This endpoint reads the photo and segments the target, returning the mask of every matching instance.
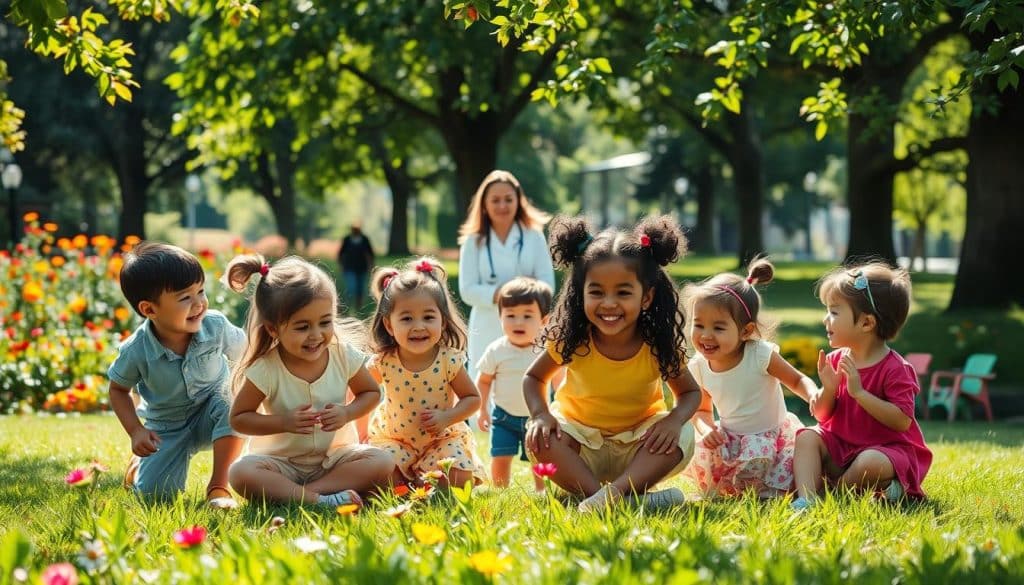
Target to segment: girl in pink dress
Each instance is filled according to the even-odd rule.
[[[685,474],[694,480],[705,497],[736,496],[750,489],[763,499],[783,495],[793,490],[793,457],[796,432],[803,426],[795,415],[787,412],[780,384],[784,384],[806,401],[817,390],[813,382],[781,357],[776,344],[763,340],[769,329],[759,318],[760,297],[754,286],[772,281],[775,269],[767,259],[757,259],[750,264],[746,278],[730,273],[720,274],[683,290],[690,319],[690,339],[697,353],[687,365],[702,390],[702,404],[693,419],[698,438],[696,452]],[[713,419],[712,404],[718,413],[719,421]]]
[[[886,344],[900,331],[908,316],[911,294],[910,278],[906,272],[877,262],[848,268],[837,268],[823,277],[819,284],[819,297],[828,310],[823,320],[831,347],[837,349],[826,356],[820,352],[817,367],[823,387],[811,400],[811,410],[820,425],[798,433],[794,467],[798,498],[791,504],[796,511],[809,508],[817,502],[824,480],[861,490],[882,490],[887,500],[896,501],[903,497],[924,498],[922,484],[933,459],[915,417],[914,406],[919,384],[913,367]]]

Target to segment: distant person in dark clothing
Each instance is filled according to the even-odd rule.
[[[352,223],[350,233],[343,238],[338,255],[338,261],[342,271],[345,297],[351,308],[357,310],[363,306],[368,287],[368,275],[374,264],[374,253],[368,238],[363,234],[359,223]]]

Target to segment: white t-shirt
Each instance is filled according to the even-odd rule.
[[[705,358],[699,353],[689,361],[688,368],[698,384],[709,393],[719,416],[721,426],[727,431],[737,434],[751,434],[765,432],[777,428],[785,419],[787,412],[780,383],[777,379],[766,372],[773,353],[778,351],[778,345],[761,340],[750,340],[745,343],[742,359],[739,364],[725,372],[713,372]]]
[[[246,370],[245,376],[266,396],[259,409],[262,413],[280,415],[291,411],[300,406],[312,403],[313,409],[319,410],[329,403],[345,405],[349,380],[358,372],[366,358],[364,354],[335,337],[328,347],[329,363],[323,374],[315,381],[311,383],[297,377],[286,368],[276,348],[257,360]],[[249,447],[249,453],[284,457],[297,464],[320,465],[330,458],[333,453],[342,447],[359,442],[354,423],[350,423],[333,432],[325,432],[318,426],[313,427],[313,434],[283,433],[252,437]]]
[[[511,343],[506,336],[502,336],[487,346],[477,365],[479,373],[495,376],[491,387],[494,404],[514,416],[529,416],[529,411],[524,398],[523,387],[523,377],[536,358],[542,353],[542,349],[536,346],[518,347]]]

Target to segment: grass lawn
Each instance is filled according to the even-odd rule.
[[[606,515],[582,516],[558,500],[529,495],[526,465],[516,464],[516,488],[474,495],[467,503],[438,495],[396,520],[380,511],[399,502],[391,496],[354,517],[341,517],[332,510],[247,506],[234,513],[216,513],[203,508],[200,495],[210,463],[209,452],[197,456],[187,496],[169,504],[142,504],[119,486],[129,442],[113,416],[85,416],[77,418],[0,417],[0,583],[10,583],[14,566],[27,567],[29,582],[35,583],[46,565],[67,560],[78,565],[82,583],[329,583],[487,583],[483,570],[497,570],[496,581],[538,583],[733,583],[746,582],[969,583],[1024,582],[1024,426],[932,423],[924,427],[936,460],[924,485],[931,498],[924,503],[895,508],[841,493],[803,515],[793,516],[784,501],[759,502],[753,499],[692,503],[672,513],[651,514],[639,509],[618,509]],[[112,467],[94,489],[65,487],[64,474],[95,459]],[[195,523],[209,529],[209,538],[196,549],[182,550],[171,544],[172,532]],[[85,538],[102,541],[101,563],[91,576],[83,570],[91,561],[78,559]],[[437,544],[419,542],[430,537],[419,524],[436,527]],[[271,518],[284,517],[284,525],[271,534]],[[672,483],[690,489],[677,478]]]

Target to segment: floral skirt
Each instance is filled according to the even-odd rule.
[[[760,433],[750,434],[737,434],[726,431],[727,443],[711,450],[698,441],[694,456],[684,475],[694,480],[704,497],[735,496],[752,489],[761,498],[782,496],[794,489],[793,463],[796,431],[804,427],[795,415],[787,412],[787,417],[778,428]]]

